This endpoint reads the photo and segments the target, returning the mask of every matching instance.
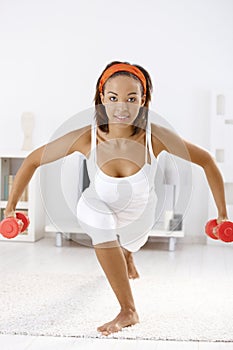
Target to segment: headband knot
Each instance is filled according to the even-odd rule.
[[[102,93],[104,83],[105,83],[107,79],[111,77],[114,73],[121,71],[124,71],[129,72],[133,74],[138,77],[141,82],[143,86],[144,92],[145,95],[146,93],[146,80],[144,75],[141,71],[140,69],[139,69],[135,66],[127,64],[121,63],[117,64],[115,64],[111,66],[107,69],[104,72],[100,80],[99,87],[99,91]]]

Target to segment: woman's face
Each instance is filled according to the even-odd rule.
[[[106,112],[110,123],[116,123],[120,125],[125,125],[132,124],[136,118],[139,112],[140,108],[145,104],[146,96],[141,94],[141,84],[137,81],[131,77],[127,76],[116,76],[108,79],[105,85],[104,95],[100,93],[102,103],[105,107]]]

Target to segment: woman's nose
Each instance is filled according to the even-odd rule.
[[[121,112],[128,111],[128,106],[126,102],[117,102],[116,109],[117,112]]]

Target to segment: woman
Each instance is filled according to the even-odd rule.
[[[148,73],[143,67],[125,62],[115,61],[106,66],[98,80],[96,86],[95,104],[96,112],[91,125],[75,130],[35,150],[25,159],[16,176],[5,213],[5,217],[14,216],[17,202],[36,169],[43,164],[51,162],[77,151],[82,153],[86,157],[90,182],[90,186],[82,194],[77,207],[77,216],[81,226],[91,238],[99,262],[120,304],[120,313],[112,320],[96,329],[104,335],[119,331],[124,327],[136,324],[139,320],[128,278],[137,278],[138,274],[133,262],[132,252],[139,250],[145,243],[148,237],[148,233],[153,225],[154,214],[157,198],[153,186],[153,180],[157,165],[156,159],[162,151],[166,151],[201,166],[204,170],[218,210],[218,223],[227,219],[227,214],[222,176],[210,154],[205,150],[184,140],[168,129],[148,122],[148,109],[152,91],[151,79]]]

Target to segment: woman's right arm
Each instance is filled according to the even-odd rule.
[[[40,166],[49,163],[73,153],[73,152],[78,151],[84,153],[85,148],[87,147],[88,137],[88,132],[87,134],[88,126],[80,129],[73,131],[45,145],[38,148],[32,152],[25,158],[16,175],[13,184],[11,191],[9,195],[8,202],[4,214],[5,218],[11,216],[15,216],[15,210],[17,203],[23,192],[26,187],[30,181],[36,169]]]

